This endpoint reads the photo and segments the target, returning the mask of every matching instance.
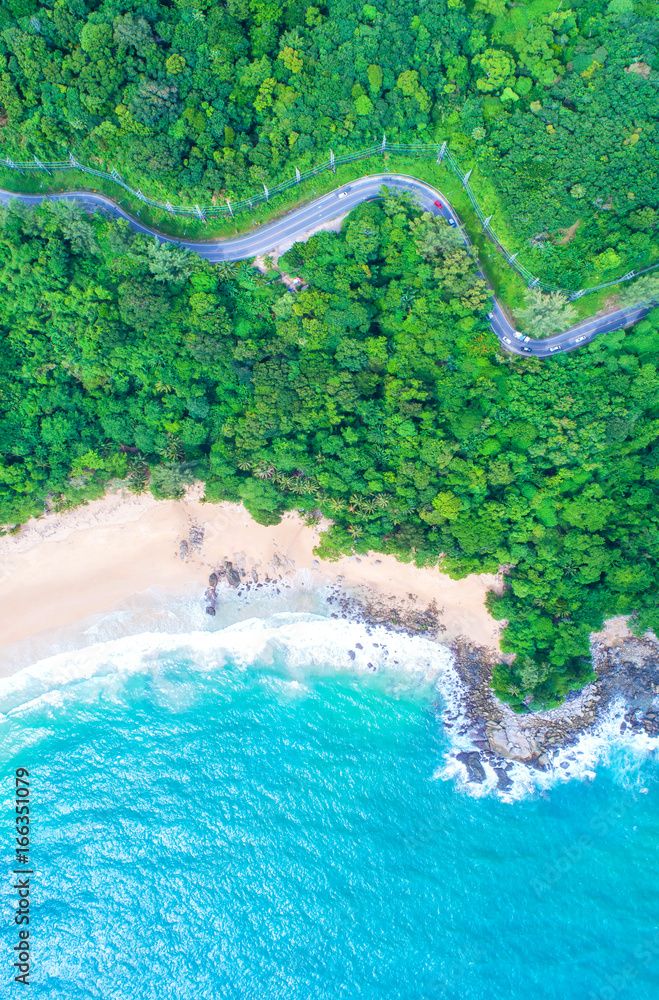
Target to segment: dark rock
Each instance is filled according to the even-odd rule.
[[[226,576],[227,580],[232,587],[237,587],[240,585],[241,581],[239,573],[233,568],[231,563],[227,562],[226,565]]]
[[[464,763],[467,770],[468,780],[477,783],[482,783],[486,777],[485,771],[481,762],[479,753],[475,751],[468,752],[462,751],[456,754],[456,759]]]
[[[206,607],[206,614],[211,616],[215,616],[216,614],[216,608],[211,605],[210,605]]]
[[[356,648],[361,649],[359,650],[363,649],[363,647],[361,643],[356,643]]]
[[[204,537],[204,528],[198,525],[192,525],[189,531],[189,539],[190,545],[197,549],[201,547]]]
[[[212,588],[216,587],[218,582],[218,578],[217,573],[213,572],[212,572],[209,577],[209,584]]]
[[[497,787],[501,790],[505,791],[513,786],[513,782],[502,767],[494,767],[494,771],[497,776]]]
[[[355,657],[356,655],[354,650],[350,650],[349,649],[348,654],[351,660],[355,660]]]

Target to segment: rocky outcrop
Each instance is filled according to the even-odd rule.
[[[458,735],[468,735],[483,760],[493,766],[500,789],[505,790],[511,785],[504,762],[520,762],[541,770],[549,770],[556,752],[576,743],[580,735],[593,730],[604,717],[613,702],[622,700],[626,706],[621,730],[659,736],[659,640],[650,635],[639,639],[628,633],[610,639],[593,637],[592,652],[597,680],[577,692],[573,692],[560,707],[548,711],[517,714],[496,698],[490,686],[493,657],[492,651],[480,649],[463,639],[453,644],[456,668],[463,684],[463,703],[460,707],[462,722]],[[469,780],[474,781],[473,756],[468,767],[466,755],[474,752],[461,751],[453,756],[467,766]],[[445,719],[447,727],[453,728],[454,721]]]
[[[233,567],[232,563],[227,561],[225,564],[225,577],[230,586],[235,588],[240,586],[241,582],[241,577],[239,572]]]
[[[504,758],[530,762],[539,756],[541,752],[532,735],[518,724],[517,720],[502,718],[501,722],[488,724],[486,731],[490,749]]]

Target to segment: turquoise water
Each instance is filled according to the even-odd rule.
[[[138,637],[95,647],[11,679],[0,689],[4,843],[12,853],[10,778],[18,765],[32,772],[34,829],[33,960],[31,996],[51,1000],[160,998],[433,1000],[655,1000],[659,994],[659,768],[655,759],[618,746],[591,782],[573,781],[512,802],[474,796],[441,774],[448,743],[439,718],[443,705],[427,646],[410,639],[368,653],[377,670],[337,667],[330,640],[341,642],[340,625],[289,618],[266,634],[259,623],[245,624],[231,637]],[[0,982],[10,981],[14,938],[8,907],[3,905]],[[366,646],[375,638],[354,626],[348,639]]]

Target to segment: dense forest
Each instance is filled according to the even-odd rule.
[[[534,0],[509,4],[506,0],[386,0],[379,4],[334,0],[313,7],[299,0],[175,0],[5,0],[0,9],[0,141],[3,152],[19,159],[63,159],[72,151],[80,160],[112,166],[146,192],[194,204],[240,197],[326,158],[331,147],[337,153],[366,147],[386,133],[391,140],[448,141],[463,163],[475,166],[475,178],[485,178],[505,222],[530,267],[547,281],[572,289],[609,280],[652,263],[659,255],[659,93],[659,23],[656,0]]]
[[[496,670],[496,688],[516,706],[551,704],[590,675],[588,635],[608,614],[630,614],[636,629],[659,628],[657,545],[659,534],[659,309],[633,329],[599,337],[588,348],[544,362],[503,354],[488,326],[489,297],[474,260],[453,229],[403,198],[388,196],[354,210],[339,234],[323,232],[292,248],[279,264],[302,279],[298,292],[289,290],[274,267],[265,275],[246,264],[214,266],[170,244],[161,245],[99,215],[90,216],[66,203],[50,203],[36,210],[17,206],[0,212],[0,523],[9,527],[48,509],[63,508],[101,494],[112,482],[174,498],[193,477],[206,481],[206,500],[240,500],[261,523],[275,523],[285,510],[298,510],[312,521],[325,514],[333,523],[320,545],[323,557],[377,549],[426,566],[439,563],[455,576],[508,566],[510,586],[490,603],[494,615],[508,619],[502,649],[518,653],[514,667]]]

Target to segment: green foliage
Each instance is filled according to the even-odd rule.
[[[180,464],[167,463],[155,467],[151,470],[149,488],[154,497],[159,500],[170,499],[181,499],[185,492],[185,486],[193,481],[191,470]]]
[[[477,67],[484,75],[477,78],[476,83],[478,89],[487,92],[500,90],[508,83],[514,81],[515,62],[506,51],[491,48],[476,56],[473,60]]]
[[[531,288],[525,295],[525,307],[516,311],[516,316],[523,331],[532,332],[534,337],[542,337],[561,332],[573,325],[577,317],[576,311],[561,293],[554,292],[547,294]]]

